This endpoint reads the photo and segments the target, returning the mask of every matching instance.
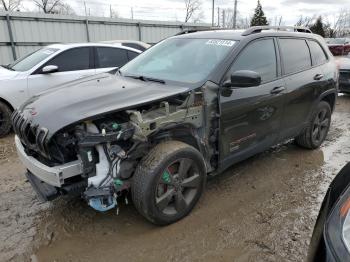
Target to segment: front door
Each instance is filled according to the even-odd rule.
[[[36,94],[46,90],[63,84],[71,81],[81,79],[85,77],[90,76],[95,74],[95,70],[91,61],[92,53],[92,49],[89,47],[78,47],[80,48],[75,48],[64,51],[56,56],[46,63],[34,73],[28,77],[28,92],[31,97]],[[53,73],[43,74],[41,70],[48,65],[54,65],[58,67],[58,71]]]
[[[246,88],[233,87],[230,95],[225,92],[221,92],[220,98],[221,112],[221,119],[220,128],[221,134],[220,153],[221,163],[223,168],[242,160],[258,152],[265,150],[277,141],[281,126],[281,119],[283,111],[284,99],[284,81],[280,77],[278,62],[278,57],[276,54],[276,44],[274,38],[263,38],[250,43],[239,55],[231,67],[224,79],[229,79],[230,75],[235,72],[241,70],[250,70],[259,73],[262,79],[261,85],[253,87],[244,87]]]

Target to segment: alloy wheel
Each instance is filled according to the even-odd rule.
[[[319,112],[316,116],[313,124],[312,133],[312,139],[317,143],[323,140],[327,134],[330,122],[330,117],[327,113],[327,109],[323,109],[319,111]]]
[[[194,199],[197,193],[201,186],[201,177],[199,173],[199,170],[194,161],[190,159],[186,158],[182,158],[170,164],[163,172],[158,182],[156,192],[155,203],[156,201],[156,206],[159,210],[161,212],[166,215],[175,215],[185,211]]]

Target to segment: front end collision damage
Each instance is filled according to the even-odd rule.
[[[17,139],[19,143],[24,145],[26,158],[35,159],[36,162],[49,166],[50,170],[72,163],[81,163],[81,174],[61,179],[59,183],[53,184],[42,178],[48,175],[40,176],[45,171],[30,170],[31,163],[25,163],[31,175],[36,177],[29,181],[41,180],[56,188],[56,196],[63,194],[80,193],[92,208],[99,211],[106,211],[117,206],[118,200],[127,197],[133,173],[140,160],[146,155],[153,146],[165,140],[178,140],[191,145],[200,151],[204,157],[208,174],[216,169],[218,164],[218,143],[219,127],[218,86],[212,82],[208,82],[200,88],[189,91],[125,110],[108,113],[97,118],[91,118],[66,127],[52,135],[45,143],[46,154],[42,154],[40,148],[34,148],[33,143],[27,146],[28,141],[24,139]],[[54,198],[52,194],[55,190],[50,191],[51,195],[47,197],[36,184],[31,182],[34,188],[44,200],[50,200]]]

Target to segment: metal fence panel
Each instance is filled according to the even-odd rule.
[[[0,20],[0,42],[7,42],[9,40],[9,36],[7,24],[6,19],[4,16],[3,19]]]
[[[60,42],[79,42],[113,40],[139,40],[150,43],[155,43],[165,38],[175,34],[187,28],[208,28],[209,24],[198,24],[171,22],[154,21],[123,19],[117,19],[94,17],[87,17],[43,14],[14,12],[15,13],[0,12],[0,64],[7,64],[13,61],[14,57],[19,58],[45,45]],[[10,36],[12,31],[12,40]]]
[[[158,42],[160,40],[170,36],[174,35],[180,31],[179,28],[171,27],[155,27],[151,26],[153,27],[142,27],[141,33],[142,37],[145,42],[154,43]]]
[[[9,46],[0,46],[0,65],[7,64],[14,60],[13,59],[11,51],[11,47]]]
[[[122,40],[126,39],[133,40],[138,40],[138,30],[136,26],[123,25],[103,24],[97,23],[99,24],[94,24],[90,22],[89,27],[90,36],[90,40],[94,42],[94,41],[115,40],[119,39]]]

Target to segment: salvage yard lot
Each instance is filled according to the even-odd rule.
[[[0,140],[0,261],[103,261],[214,261],[301,261],[306,257],[309,240],[321,201],[329,183],[334,176],[348,160],[350,155],[350,96],[342,96],[338,99],[328,139],[321,148],[313,151],[300,149],[291,142],[285,143],[245,161],[229,169],[223,174],[208,181],[207,188],[199,204],[189,216],[175,224],[165,227],[155,227],[142,218],[131,205],[121,204],[118,217],[115,210],[104,214],[98,213],[87,206],[85,202],[79,199],[65,198],[56,200],[51,203],[39,203],[33,190],[23,175],[24,169],[17,158],[13,144],[13,135]]]

